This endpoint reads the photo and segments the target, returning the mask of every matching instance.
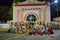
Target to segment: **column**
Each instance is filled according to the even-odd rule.
[[[17,19],[19,23],[20,21],[20,10],[16,10],[18,11],[17,14],[17,18],[19,19]]]
[[[44,23],[46,20],[46,8],[44,8]]]
[[[22,10],[22,21],[24,21],[24,10]]]
[[[41,8],[39,11],[38,9],[39,15],[39,19],[41,22],[42,18],[41,13]]]

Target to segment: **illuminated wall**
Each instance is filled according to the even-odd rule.
[[[13,7],[13,21],[16,22],[26,21],[26,17],[31,14],[35,15],[37,19],[38,22],[38,20],[42,21],[46,21],[50,22],[50,7],[49,5],[46,9],[45,6],[46,8],[47,4],[14,4]]]

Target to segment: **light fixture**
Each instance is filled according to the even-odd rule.
[[[54,3],[58,3],[58,0],[55,0]]]
[[[48,5],[44,8],[46,8],[51,5],[59,2],[57,1],[59,0],[56,0],[52,3],[48,3]]]

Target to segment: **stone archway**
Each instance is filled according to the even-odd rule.
[[[27,21],[37,21],[38,19],[38,15],[35,13],[31,12],[26,14],[24,19]]]
[[[28,21],[36,21],[37,20],[35,15],[31,14],[27,16],[26,19]]]

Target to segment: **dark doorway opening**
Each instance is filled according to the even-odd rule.
[[[36,21],[37,20],[35,15],[31,14],[27,16],[26,20],[29,21]]]

